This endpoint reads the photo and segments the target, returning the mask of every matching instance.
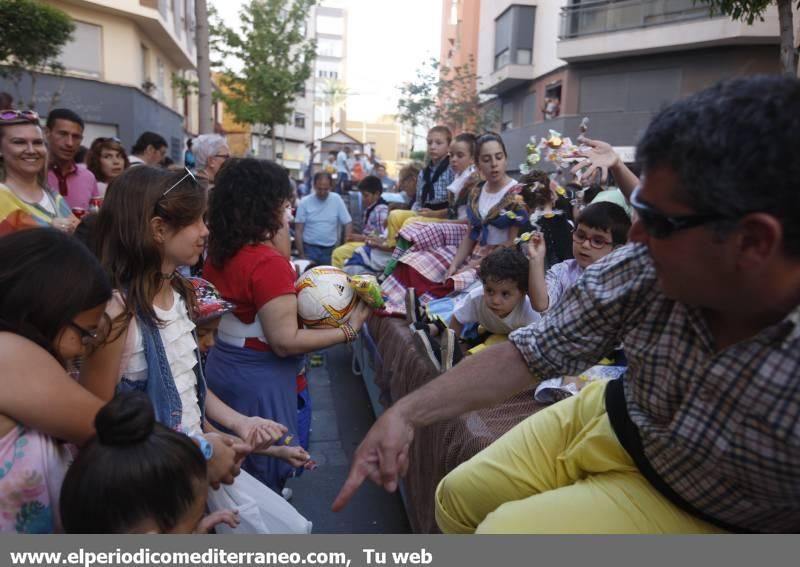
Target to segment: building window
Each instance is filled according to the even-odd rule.
[[[332,79],[337,80],[339,76],[338,71],[329,70],[323,69],[319,69],[317,74],[318,78],[328,79]]]
[[[164,102],[165,100],[166,78],[166,71],[165,66],[162,60],[159,57],[157,60],[157,96],[159,101]]]
[[[532,65],[532,49],[516,49],[516,64],[521,65]]]
[[[74,21],[75,29],[72,40],[65,45],[59,60],[66,70],[96,77],[102,76],[102,28],[96,25],[78,21]]]
[[[319,56],[334,57],[341,58],[343,54],[343,43],[341,39],[323,38],[318,38],[317,53]]]
[[[529,93],[523,98],[522,119],[522,127],[531,126],[535,124],[537,112],[536,101],[536,93]]]
[[[301,129],[305,129],[306,125],[306,119],[305,114],[297,112],[294,115],[294,127]]]
[[[185,0],[185,15],[184,19],[187,41],[187,46],[190,53],[194,54],[196,41],[195,34],[195,4],[194,0]]]
[[[514,128],[514,120],[513,122],[514,108],[513,103],[509,101],[502,104],[502,116],[501,131],[509,130]]]
[[[546,121],[557,117],[561,114],[561,99],[562,87],[560,82],[555,82],[546,87],[543,111],[543,116]]]
[[[322,34],[340,36],[344,36],[344,19],[341,17],[325,16],[321,15],[316,18],[316,29],[317,33]]]
[[[494,70],[498,70],[510,64],[529,65],[533,64],[533,43],[535,20],[535,6],[528,6],[512,5],[495,20]]]

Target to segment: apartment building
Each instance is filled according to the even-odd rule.
[[[393,174],[398,168],[398,163],[409,159],[412,140],[412,131],[407,125],[398,122],[394,115],[385,115],[372,122],[349,120],[345,123],[347,133],[356,139],[363,145],[375,150],[375,157],[388,165]]]
[[[698,6],[691,0],[480,0],[478,9],[479,33],[477,52],[478,91],[488,98],[485,104],[492,108],[509,151],[509,166],[513,171],[524,159],[525,145],[531,136],[545,136],[550,128],[575,137],[582,117],[590,117],[590,136],[607,140],[632,157],[632,149],[655,113],[669,103],[729,77],[779,71],[779,33],[775,6],[769,8],[763,21],[748,25],[711,12],[707,6]],[[466,6],[469,0],[443,0],[444,9],[454,10],[454,6]],[[475,15],[474,5],[470,16],[461,15],[462,22]],[[443,34],[443,51],[449,38]]]
[[[470,64],[476,65],[478,53],[480,20],[480,8],[481,0],[442,0],[442,38],[440,58],[441,65],[451,69]]]
[[[128,149],[144,130],[157,131],[167,139],[171,158],[181,162],[185,135],[197,130],[197,103],[184,97],[173,85],[173,76],[196,77],[194,0],[46,0],[47,4],[62,10],[72,18],[76,26],[73,39],[63,50],[61,60],[66,72],[64,76],[41,75],[37,77],[35,96],[36,110],[45,115],[52,107],[68,107],[79,113],[87,123],[85,138],[88,143],[97,136],[117,136]],[[24,80],[18,96],[24,101],[30,91],[30,81]],[[6,90],[17,97],[13,85],[0,79],[0,90]]]
[[[314,162],[320,164],[320,140],[344,126],[344,96],[338,93],[345,93],[346,65],[346,47],[347,11],[341,0],[326,0],[311,9],[306,20],[306,37],[317,39],[317,55],[313,63],[311,76],[298,93],[293,105],[293,112],[288,122],[276,127],[276,160],[289,170],[294,178],[301,179],[305,165],[311,159],[310,146],[315,143]],[[255,156],[272,159],[272,137],[252,132],[250,152]],[[237,125],[235,130],[240,133],[243,129]]]
[[[318,140],[333,133],[338,129],[343,129],[346,121],[347,39],[348,20],[346,3],[339,0],[327,0],[317,7],[315,21],[317,45],[317,58],[315,62],[313,88],[315,95],[315,106],[313,119],[314,139]]]

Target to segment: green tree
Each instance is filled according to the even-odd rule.
[[[397,118],[403,123],[408,124],[414,131],[419,126],[429,126],[434,122],[444,124],[457,131],[469,130],[479,132],[490,127],[497,119],[494,112],[484,105],[477,90],[477,77],[472,59],[463,65],[452,67],[440,66],[438,61],[432,58],[423,63],[418,69],[415,79],[404,83],[399,87],[400,93]]]
[[[407,124],[414,133],[418,126],[430,126],[435,119],[437,103],[436,99],[439,76],[439,63],[434,59],[430,59],[422,64],[418,69],[415,79],[404,83],[399,87],[400,93],[397,118],[400,122]]]
[[[219,22],[214,24],[212,46],[216,53],[226,57],[226,62],[236,65],[224,64],[221,82],[225,89],[218,95],[238,122],[262,129],[259,134],[272,136],[272,159],[276,158],[276,126],[288,122],[293,109],[293,102],[312,72],[312,64],[316,54],[316,41],[305,36],[305,16],[317,2],[313,0],[249,0],[240,11],[241,29],[233,30]],[[269,132],[262,131],[265,126]]]
[[[462,65],[450,68],[445,66],[441,66],[439,82],[437,86],[438,96],[436,111],[436,121],[445,123],[457,131],[464,131],[481,132],[491,128],[497,121],[498,117],[491,107],[484,105],[482,99],[477,90],[478,77],[475,71],[474,60],[471,56],[469,61]]]
[[[795,45],[792,9],[792,0],[695,0],[695,3],[701,3],[709,5],[711,9],[729,16],[735,20],[744,21],[751,25],[756,19],[763,21],[765,12],[770,5],[777,4],[779,19],[782,70],[786,74],[792,76],[798,76],[798,52]],[[800,1],[796,1],[796,7],[800,10]]]
[[[63,67],[57,60],[67,42],[71,41],[75,26],[70,17],[61,10],[30,0],[1,0],[0,5],[0,21],[4,30],[0,35],[0,68],[0,76],[10,78],[14,84],[19,98],[20,82],[27,73],[31,79],[31,94],[27,106],[34,109],[37,73],[48,72],[54,74],[63,74]]]

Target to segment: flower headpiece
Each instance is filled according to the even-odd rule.
[[[582,154],[590,149],[583,145],[575,145],[569,137],[565,137],[560,133],[551,129],[546,138],[542,138],[537,142],[536,137],[532,136],[526,147],[527,155],[526,162],[520,165],[520,172],[526,176],[543,158],[547,161],[555,163],[560,168],[567,168],[580,159]],[[580,123],[580,135],[584,135],[588,130],[589,119],[585,116]]]

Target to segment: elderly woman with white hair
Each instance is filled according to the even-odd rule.
[[[209,189],[213,188],[215,176],[224,163],[230,156],[230,150],[225,138],[218,134],[203,134],[194,139],[193,148],[196,163],[197,173],[197,177],[207,183]]]

